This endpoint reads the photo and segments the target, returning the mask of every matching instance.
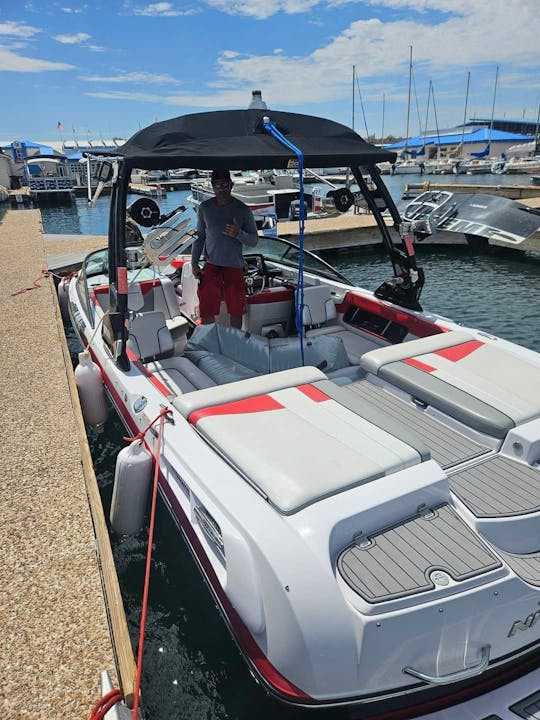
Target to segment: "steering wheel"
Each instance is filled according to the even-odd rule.
[[[264,258],[261,254],[244,255],[244,278],[248,296],[261,291],[269,284],[268,278],[268,274]]]

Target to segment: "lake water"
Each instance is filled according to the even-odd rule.
[[[254,681],[227,630],[211,597],[168,512],[161,501],[158,506],[150,591],[142,691],[147,720],[246,720],[256,717],[260,720],[310,720],[323,717],[330,720],[341,716],[338,712],[325,713],[293,709],[273,701]],[[480,255],[465,247],[418,246],[417,250],[419,262],[425,269],[426,285],[421,299],[424,306],[465,324],[475,326],[540,351],[540,255],[497,251]],[[134,537],[111,538],[133,645],[137,643],[147,540],[146,530]],[[45,232],[105,234],[108,217],[108,199],[104,198],[89,212],[85,200],[77,201],[75,208],[55,207],[42,212]],[[89,441],[106,514],[110,506],[116,454],[125,444],[122,438],[126,431],[112,412],[101,436],[90,431]],[[390,274],[390,264],[381,249],[371,249],[363,252],[350,250],[325,254],[326,258],[359,285],[373,289]],[[395,198],[399,198],[404,181],[415,182],[414,176],[385,178]],[[171,193],[161,205],[165,211],[179,204],[179,194]],[[68,330],[68,339],[75,358],[79,346],[72,330]],[[480,176],[473,181],[480,181],[491,176]],[[512,185],[521,181],[513,177]]]

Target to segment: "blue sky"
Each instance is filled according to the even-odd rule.
[[[425,123],[429,84],[432,80],[438,128],[456,125],[463,120],[468,72],[471,76],[467,116],[490,118],[497,66],[499,70],[495,116],[536,120],[540,98],[540,0],[174,0],[162,2],[99,0],[20,1],[0,0],[0,76],[3,110],[0,116],[0,139],[59,140],[58,121],[63,139],[127,137],[150,123],[186,113],[247,106],[253,89],[260,89],[269,107],[323,116],[352,125],[353,64],[356,68],[355,128],[361,133],[405,135],[409,76],[409,45],[413,47],[413,87],[409,134],[416,134]],[[436,128],[433,103],[429,104],[428,127]]]

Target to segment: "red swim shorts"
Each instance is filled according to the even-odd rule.
[[[215,316],[219,314],[221,300],[224,298],[229,315],[243,315],[246,311],[246,287],[242,268],[222,267],[206,262],[198,288],[199,308],[201,317]]]

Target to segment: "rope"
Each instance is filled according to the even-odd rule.
[[[298,161],[300,200],[299,237],[299,255],[298,270],[297,289],[295,301],[295,322],[300,340],[300,347],[302,362],[304,366],[304,337],[303,320],[304,298],[304,247],[305,213],[303,171],[303,164],[304,160],[302,151],[291,142],[280,132],[276,126],[268,117],[263,117],[263,129],[270,134],[283,145],[297,155]]]
[[[90,720],[102,720],[110,709],[118,702],[120,702],[123,698],[121,691],[114,688],[97,701],[92,710],[90,716]]]
[[[57,275],[49,270],[42,270],[39,274],[35,280],[32,280],[32,284],[27,287],[17,290],[13,293],[11,293],[11,297],[15,297],[15,295],[23,295],[21,294],[30,290],[36,290],[42,286],[39,283],[39,281],[50,276],[57,278],[58,280],[62,280],[64,277],[68,278],[72,277],[73,273],[70,275]]]
[[[48,270],[42,269],[39,275],[32,282],[32,284],[27,287],[21,289],[12,293],[11,292],[11,296],[16,296],[24,293],[31,290],[41,288],[39,281],[46,278],[50,276],[60,280],[67,280],[76,274],[77,274],[77,270],[66,276],[56,274]]]
[[[161,452],[163,429],[165,417],[169,411],[166,406],[160,412],[156,418],[142,431],[136,436],[130,440],[134,441],[138,439],[142,441],[146,433],[153,424],[159,419],[160,423],[157,438],[157,444],[156,451],[154,455],[154,476],[148,539],[145,575],[142,604],[137,662],[137,671],[134,692],[134,702],[132,714],[132,719],[137,720],[138,713],[142,668],[147,611],[151,563],[158,487],[159,469],[159,459]]]

